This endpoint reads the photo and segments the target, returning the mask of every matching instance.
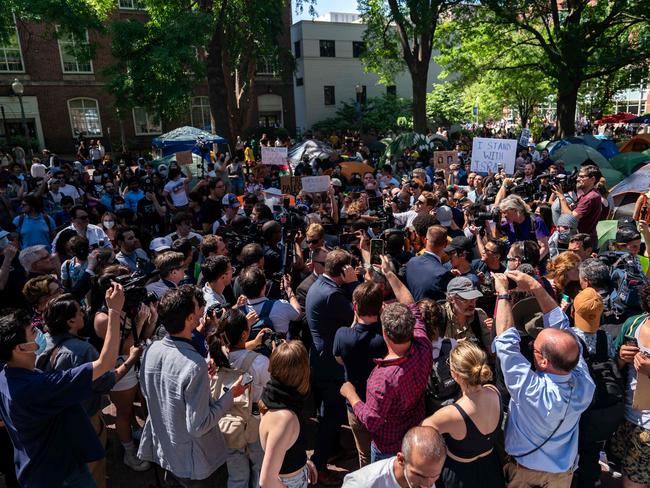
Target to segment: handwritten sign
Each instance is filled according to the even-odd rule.
[[[302,188],[305,192],[312,193],[324,192],[328,191],[330,184],[330,176],[326,175],[324,176],[320,176],[302,177],[301,180]]]
[[[474,138],[473,140],[471,162],[471,170],[479,173],[498,172],[498,164],[502,164],[507,174],[514,174],[517,144],[518,140],[510,139]]]
[[[530,130],[526,128],[523,128],[519,140],[519,145],[523,147],[528,147],[530,135]]]
[[[281,190],[283,194],[297,195],[300,191],[302,187],[301,184],[301,178],[294,176],[280,176]]]
[[[434,151],[433,155],[434,161],[434,170],[443,170],[447,173],[451,164],[458,164],[458,155],[456,151]]]
[[[262,164],[269,165],[287,165],[288,149],[285,147],[268,147],[262,146],[261,149]]]
[[[183,151],[175,153],[176,157],[176,161],[179,166],[186,166],[191,165],[193,160],[192,157],[192,152],[190,151]]]

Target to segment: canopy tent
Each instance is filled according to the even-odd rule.
[[[208,144],[227,144],[228,140],[222,137],[194,127],[184,126],[173,130],[152,140],[152,145],[162,151],[162,155],[165,156],[178,152],[187,151],[191,151],[196,154],[200,154],[200,150],[197,146],[197,141],[201,139]]]
[[[612,167],[627,176],[631,175],[640,167],[644,164],[650,161],[650,156],[643,153],[629,152],[618,154],[609,160]]]
[[[650,149],[650,134],[637,134],[620,148],[620,152],[624,153],[627,152],[642,152]]]
[[[292,167],[295,168],[301,160],[305,157],[310,160],[314,159],[325,160],[331,158],[338,161],[339,156],[337,152],[328,144],[322,141],[310,139],[299,144],[295,145],[288,150],[288,158]]]
[[[584,144],[571,144],[563,147],[550,157],[554,160],[563,160],[566,171],[571,171],[575,168],[579,168],[585,161],[590,160],[596,164],[600,169],[607,182],[608,186],[614,185],[623,179],[624,175],[619,171],[613,168],[607,159],[596,150],[591,147]]]
[[[629,121],[635,119],[636,115],[631,113],[625,112],[621,112],[616,114],[606,116],[601,119],[595,121],[594,124],[597,125],[601,125],[613,123],[629,123]]]

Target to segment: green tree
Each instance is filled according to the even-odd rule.
[[[471,116],[471,108],[468,110],[463,98],[463,92],[455,83],[447,82],[448,83],[434,84],[431,91],[426,96],[426,116],[430,120],[437,126],[449,126],[455,123],[463,122],[469,120]]]
[[[511,70],[532,70],[546,74],[552,79],[557,93],[557,128],[556,137],[566,137],[574,134],[576,109],[580,88],[586,81],[602,78],[622,70],[642,66],[647,70],[649,61],[650,35],[650,0],[551,0],[543,2],[531,2],[527,0],[482,0],[481,4],[492,13],[484,18],[494,35],[493,40],[502,50],[531,48],[541,56],[531,56],[527,62],[511,66]],[[501,37],[501,33],[508,29],[517,31],[523,38],[515,44],[507,45],[508,38]]]
[[[433,42],[440,17],[455,0],[358,0],[358,8],[367,27],[364,36],[367,48],[363,59],[368,70],[380,74],[381,79],[385,81],[392,80],[393,76],[406,67],[411,77],[413,98],[413,124],[416,132],[426,133],[427,129],[426,106],[427,82],[429,66],[433,51]]]

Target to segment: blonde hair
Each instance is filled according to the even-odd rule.
[[[568,272],[580,265],[581,260],[579,256],[575,253],[571,251],[564,251],[549,262],[547,269],[547,277],[553,280],[553,284],[558,291],[563,291],[568,281]]]
[[[317,223],[313,223],[308,226],[306,231],[306,235],[307,239],[314,240],[318,240],[323,239],[325,233],[325,229],[321,224]]]
[[[488,359],[486,353],[479,347],[472,342],[468,341],[461,341],[452,351],[450,355],[450,366],[456,375],[463,380],[470,386],[476,386],[485,384],[492,379],[492,372],[488,364]]]

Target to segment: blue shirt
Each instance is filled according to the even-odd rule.
[[[520,334],[513,326],[497,336],[493,343],[493,350],[497,355],[503,371],[505,384],[511,396],[505,436],[506,451],[522,465],[530,469],[559,474],[576,466],[578,449],[578,426],[581,415],[591,403],[595,388],[586,363],[580,354],[578,365],[567,376],[533,371],[530,364],[520,352]],[[569,319],[558,307],[544,315],[544,326],[569,330]],[[551,439],[539,449],[526,456],[518,456],[533,450],[547,439],[563,418],[563,422]]]
[[[40,245],[45,245],[49,247],[52,241],[50,234],[50,229],[55,230],[56,226],[55,222],[51,217],[44,214],[40,214],[33,218],[28,215],[20,216],[15,217],[13,221],[14,226],[19,227],[18,230],[20,237],[21,248],[24,249],[31,246]],[[18,226],[22,218],[22,225]],[[49,227],[46,218],[50,223]]]
[[[0,419],[5,422],[10,437],[14,446],[14,459],[18,481],[23,487],[60,486],[72,471],[84,464],[104,458],[105,453],[90,421],[80,403],[92,396],[92,363],[87,363],[69,370],[44,373],[39,370],[5,367],[0,373]]]
[[[140,188],[136,191],[128,190],[123,196],[125,203],[125,205],[135,213],[137,213],[137,205],[140,200],[145,196],[143,191]]]

